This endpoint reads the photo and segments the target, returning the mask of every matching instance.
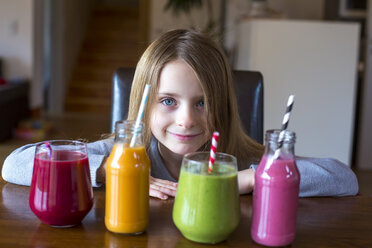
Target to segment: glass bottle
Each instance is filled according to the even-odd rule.
[[[118,121],[116,125],[114,145],[106,164],[106,197],[105,224],[108,230],[115,233],[128,234],[140,234],[146,230],[148,223],[149,195],[149,184],[150,162],[143,143],[143,125],[142,123],[136,127],[134,121]]]
[[[267,130],[265,140],[265,151],[258,167],[255,173],[255,183],[253,195],[253,203],[251,233],[252,239],[257,243],[269,246],[284,246],[292,243],[295,237],[296,226],[297,208],[299,190],[300,176],[296,164],[294,149],[295,139],[295,133],[288,130],[283,131],[283,140],[281,148],[278,141],[281,130]]]

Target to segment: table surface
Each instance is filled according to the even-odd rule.
[[[28,204],[29,187],[15,185],[6,183],[0,178],[0,247],[125,247],[206,247],[206,245],[195,243],[185,239],[174,225],[172,219],[173,200],[164,200],[150,199],[150,215],[149,225],[146,233],[136,236],[128,236],[113,234],[106,229],[104,223],[104,209],[105,193],[104,188],[94,189],[94,207],[80,225],[70,228],[61,229],[50,227],[41,223],[31,211]],[[370,190],[372,185],[372,172],[357,173],[361,187],[360,196],[336,198],[332,197],[314,198],[299,198],[296,238],[291,247],[372,247],[372,194]],[[219,247],[261,247],[252,241],[250,234],[250,229],[252,206],[252,195],[240,196],[241,219],[238,227],[227,240],[215,245]]]

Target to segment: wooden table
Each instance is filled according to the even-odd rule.
[[[151,199],[150,204],[150,223],[146,233],[138,236],[124,236],[114,234],[106,230],[104,223],[104,205],[105,195],[104,188],[94,189],[95,202],[94,207],[80,225],[72,228],[62,229],[53,228],[41,223],[31,211],[28,205],[29,187],[19,186],[7,183],[0,179],[0,247],[62,247],[66,248],[77,247],[205,247],[207,246],[186,240],[173,224],[172,215],[173,200],[164,201]],[[361,186],[368,187],[365,191],[361,190],[361,195],[354,197],[332,198],[301,198],[299,202],[296,238],[292,246],[297,247],[372,247],[372,194],[370,190],[372,183],[372,173],[367,174],[363,173],[359,178]],[[260,247],[251,240],[250,233],[252,195],[241,196],[241,219],[238,227],[228,240],[216,245],[220,247]]]

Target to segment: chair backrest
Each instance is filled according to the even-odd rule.
[[[245,71],[233,71],[233,79],[237,98],[239,115],[246,133],[252,138],[262,144],[263,142],[263,78],[261,72]],[[115,121],[122,120],[127,118],[129,103],[129,99],[135,68],[119,68],[114,72],[113,81],[112,115],[111,130],[113,133],[115,129]]]

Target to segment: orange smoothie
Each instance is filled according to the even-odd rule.
[[[149,183],[150,161],[143,146],[130,148],[129,149],[128,144],[119,143],[115,143],[112,151],[106,163],[106,197],[105,224],[108,230],[115,233],[134,234],[144,232],[147,227],[148,223],[149,193]]]

